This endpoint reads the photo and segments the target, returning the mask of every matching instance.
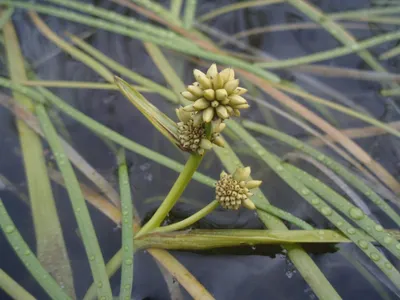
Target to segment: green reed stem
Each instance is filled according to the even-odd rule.
[[[400,88],[396,88],[392,89],[385,89],[380,91],[381,95],[384,96],[388,97],[391,96],[399,96],[400,94]]]
[[[35,300],[35,298],[19,284],[14,280],[6,273],[1,269],[0,270],[0,289],[1,289],[13,299]]]
[[[400,46],[397,46],[383,53],[379,56],[379,59],[384,60],[400,55]]]
[[[134,258],[133,237],[132,233],[133,227],[133,208],[130,184],[128,170],[126,163],[125,153],[122,147],[117,154],[119,184],[121,197],[122,217],[121,223],[122,225],[122,238],[123,260],[121,273],[120,294],[120,300],[130,299],[132,290],[134,269]]]
[[[336,13],[328,14],[327,17],[329,17],[333,19],[351,19],[359,17],[365,17],[377,15],[395,14],[400,12],[400,6],[388,6],[390,7],[380,8],[374,8],[362,9],[352,10]]]
[[[180,18],[181,9],[182,9],[183,0],[171,0],[170,7],[170,11],[173,16],[178,19]]]
[[[160,226],[163,221],[172,208],[178,200],[181,195],[190,181],[195,171],[196,171],[202,160],[203,156],[195,154],[191,154],[185,165],[184,169],[182,171],[172,187],[167,196],[150,220],[147,222],[137,234],[137,237],[142,235]]]
[[[187,228],[206,216],[213,211],[219,206],[219,202],[216,200],[214,200],[206,206],[194,214],[187,218],[179,222],[172,224],[156,228],[150,232],[169,232],[181,230]]]
[[[283,180],[305,200],[325,217],[333,224],[345,235],[355,243],[356,243],[360,250],[364,252],[387,276],[397,288],[400,288],[400,274],[393,266],[387,258],[379,252],[379,250],[370,243],[365,240],[366,233],[358,231],[339,214],[334,210],[321,198],[316,195],[313,191],[308,188],[291,173],[288,168],[286,168],[276,156],[268,151],[253,137],[247,133],[245,129],[230,122],[229,126],[230,126],[242,137],[243,141],[247,143],[252,150],[259,155],[262,160]],[[325,199],[325,192],[323,196]]]
[[[343,166],[321,152],[294,138],[282,132],[277,131],[271,128],[249,121],[243,121],[242,123],[244,127],[269,136],[287,144],[313,157],[343,178],[366,196],[385,213],[400,227],[400,216],[377,194],[367,185]]]
[[[197,0],[186,0],[183,19],[183,24],[184,28],[189,29],[191,29],[192,28],[195,17],[197,4]]]
[[[285,164],[285,167],[299,180],[310,189],[322,197],[339,211],[346,215],[350,220],[356,224],[371,236],[396,257],[400,259],[400,252],[394,238],[390,233],[385,232],[382,226],[378,224],[366,215],[362,210],[351,203],[345,198],[315,177],[289,164]],[[399,243],[398,247],[400,247]]]
[[[365,40],[358,43],[354,43],[353,45],[349,46],[338,47],[332,50],[322,51],[318,52],[318,53],[295,58],[268,62],[256,63],[257,66],[264,68],[272,69],[281,68],[285,68],[305,64],[326,60],[349,54],[372,47],[376,46],[383,43],[398,39],[400,38],[400,31],[395,31]]]
[[[24,240],[13,222],[0,197],[0,225],[6,238],[23,264],[40,285],[52,299],[71,299],[59,286],[50,274],[46,271],[32,252],[27,244]],[[19,299],[25,299],[24,297]]]
[[[139,31],[134,31],[129,28],[124,27],[120,25],[73,12],[36,4],[17,1],[4,0],[0,0],[0,4],[4,4],[21,8],[28,9],[55,16],[75,22],[117,33],[123,35],[159,45],[184,53],[211,60],[219,63],[241,68],[272,82],[280,82],[280,78],[278,76],[259,67],[239,59],[233,58],[227,55],[218,54],[207,51],[200,48],[194,48],[184,47],[175,41],[151,35],[147,33]]]
[[[111,69],[144,86],[162,95],[172,102],[177,103],[177,97],[172,91],[133,71],[118,63],[114,60],[105,55],[98,50],[87,43],[83,40],[71,34],[68,34],[73,43],[74,43],[83,50],[98,60],[103,64],[107,66]],[[86,65],[86,60],[82,62]],[[98,72],[98,70],[94,68],[95,71]],[[114,78],[111,82],[114,83]]]
[[[222,247],[234,247],[244,245],[276,245],[283,244],[308,243],[317,244],[324,243],[351,243],[352,241],[338,231],[332,230],[274,230],[242,229],[223,229],[219,230],[195,229],[190,231],[158,232],[152,232],[135,239],[135,245],[137,249],[150,248],[157,248],[175,250],[179,249],[192,250],[204,250]],[[365,242],[371,242],[375,241],[370,237],[365,235]],[[355,232],[362,234],[360,230]]]
[[[106,273],[104,261],[101,251],[85,200],[81,191],[77,178],[60,142],[57,134],[51,122],[43,105],[38,103],[36,106],[36,112],[43,131],[57,162],[57,164],[64,178],[65,183],[71,202],[78,225],[89,261],[93,277],[97,287],[98,298],[104,297],[107,299],[112,299],[112,293],[109,281]]]
[[[312,230],[314,229],[311,225],[299,218],[291,214],[272,205],[264,203],[258,203],[257,205],[256,203],[256,208],[284,220],[291,223],[304,230]]]
[[[181,23],[180,19],[175,17],[172,13],[159,4],[149,0],[130,0],[140,5],[141,6],[146,8],[151,11],[155,13],[159,16],[168,21],[168,23],[176,24],[177,25],[181,25]]]
[[[12,16],[14,12],[14,8],[13,7],[9,7],[7,10],[3,11],[0,8],[0,30],[2,30],[3,26],[9,21]]]
[[[256,0],[254,1],[246,1],[223,6],[219,8],[214,9],[209,12],[202,15],[197,18],[198,23],[199,22],[205,22],[215,18],[218,16],[237,10],[253,7],[259,6],[263,6],[278,3],[284,2],[284,0]]]
[[[30,80],[21,82],[22,85],[26,86],[30,86],[37,87],[35,86],[46,87],[69,88],[86,89],[115,90],[119,90],[117,86],[114,84],[94,82],[74,81],[63,81],[41,80]],[[137,91],[144,92],[153,92],[152,90],[145,87],[132,85]]]

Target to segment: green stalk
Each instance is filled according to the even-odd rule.
[[[86,203],[80,188],[79,183],[76,177],[73,169],[69,161],[66,157],[64,150],[60,142],[57,134],[51,122],[43,105],[38,103],[36,106],[36,113],[40,122],[43,131],[55,157],[59,168],[63,176],[70,199],[82,238],[89,261],[94,281],[97,285],[97,293],[99,298],[112,299],[112,293],[109,281],[106,273],[105,266],[102,254]]]
[[[10,7],[7,10],[3,11],[0,8],[0,14],[1,12],[0,19],[0,30],[2,30],[4,25],[10,20],[13,14],[14,10],[14,8]]]
[[[351,203],[346,199],[335,191],[313,176],[289,164],[285,164],[285,167],[299,180],[310,189],[322,197],[339,211],[345,215],[371,236],[396,257],[399,259],[400,255],[398,247],[400,248],[400,244],[395,243],[395,240],[391,234],[384,231],[381,225],[378,224],[362,212],[362,210]]]
[[[400,88],[395,88],[393,89],[385,89],[380,91],[381,95],[386,97],[393,96],[399,96],[400,94]]]
[[[277,131],[271,128],[249,121],[243,121],[242,123],[244,127],[258,132],[272,137],[293,147],[298,150],[311,156],[329,168],[352,185],[366,196],[385,213],[400,227],[400,216],[377,194],[367,185],[343,166],[324,154],[299,140],[292,137],[282,132]]]
[[[132,233],[133,227],[133,208],[130,185],[128,170],[126,163],[126,161],[124,149],[121,148],[118,152],[117,157],[119,167],[118,168],[119,184],[120,188],[122,212],[122,239],[123,261],[121,273],[120,294],[120,300],[130,299],[132,290],[134,266],[134,258],[133,237]]]
[[[56,279],[58,283],[64,285],[68,293],[71,297],[75,297],[75,291],[73,282],[72,271],[66,248],[61,226],[57,211],[49,177],[47,173],[46,161],[43,155],[44,151],[39,136],[27,126],[24,122],[17,120],[16,122],[20,141],[32,213],[36,243],[36,252],[39,260],[43,265]],[[3,28],[9,73],[12,81],[10,83],[27,79],[23,58],[15,30],[11,22],[8,22]],[[14,91],[13,95],[16,102],[30,111],[34,111],[34,105],[28,95],[22,95]]]
[[[197,18],[198,23],[199,22],[205,22],[215,18],[223,14],[237,10],[253,7],[259,6],[263,6],[273,4],[284,2],[284,0],[254,0],[252,1],[247,1],[235,3],[229,5],[225,5],[219,8],[214,9],[209,12],[202,15]]]
[[[213,211],[219,206],[219,202],[217,200],[213,200],[213,201],[203,208],[194,214],[187,218],[179,222],[165,226],[159,227],[150,232],[168,232],[177,231],[188,227],[195,223],[206,216]]]
[[[0,270],[0,289],[1,289],[12,298],[14,299],[35,300],[35,298],[27,291],[20,285],[15,281],[6,273],[1,269]]]
[[[159,232],[151,232],[135,239],[135,245],[136,249],[156,248],[174,250],[205,250],[223,247],[235,247],[243,245],[289,245],[307,243],[307,244],[346,243],[352,243],[353,241],[340,232],[333,230],[274,230],[242,229],[224,229],[218,230],[197,229],[189,231]],[[356,230],[356,234],[362,235],[367,243],[375,242],[372,238],[362,233],[362,231]]]
[[[183,24],[184,28],[189,29],[191,29],[192,28],[195,17],[196,10],[197,4],[197,0],[186,0],[183,19]]]
[[[366,17],[370,16],[379,15],[393,14],[400,13],[400,6],[389,6],[391,7],[379,8],[374,8],[362,9],[352,10],[336,13],[328,14],[327,16],[333,19],[351,19],[359,17]]]
[[[159,16],[168,21],[168,23],[177,24],[175,25],[180,25],[181,23],[180,19],[175,17],[172,13],[159,4],[149,0],[131,0],[131,1],[136,3],[145,8],[155,13]]]
[[[283,180],[304,199],[340,230],[345,235],[355,243],[356,243],[360,250],[364,252],[387,276],[397,288],[400,288],[400,274],[393,266],[387,258],[379,252],[379,250],[370,243],[365,240],[366,234],[363,232],[358,231],[341,216],[312,191],[309,189],[290,172],[287,168],[283,166],[280,160],[273,154],[268,151],[253,137],[247,133],[245,129],[232,122],[228,123],[242,138],[250,147],[254,152],[258,154],[267,165]],[[326,193],[323,194],[324,198],[326,197]]]
[[[203,157],[199,155],[195,154],[191,154],[185,165],[184,169],[182,171],[165,199],[152,217],[142,228],[137,234],[136,237],[138,237],[160,226],[163,221],[172,208],[178,200],[181,195],[190,181],[194,173],[197,169],[200,164]]]
[[[306,222],[299,218],[298,218],[291,214],[274,206],[270,204],[264,203],[257,203],[256,206],[257,209],[270,214],[274,216],[287,221],[291,223],[304,230],[313,230],[314,228]]]
[[[72,81],[62,81],[40,80],[31,80],[27,81],[21,82],[24,86],[30,86],[37,87],[35,86],[46,87],[69,88],[85,89],[118,90],[118,87],[114,84],[94,82]],[[137,86],[133,85],[135,89],[141,92],[152,92],[152,90],[141,86]]]
[[[21,261],[40,285],[52,299],[71,299],[59,286],[53,278],[44,268],[24,240],[13,222],[0,197],[0,226],[4,233],[4,235]],[[18,298],[22,300],[27,298]]]
[[[397,46],[383,53],[379,56],[379,59],[384,60],[397,56],[400,54],[400,46]]]
[[[171,14],[172,15],[177,19],[181,18],[180,17],[181,10],[182,8],[183,0],[171,0],[170,6],[170,10]]]
[[[305,64],[309,64],[315,62],[326,60],[342,56],[361,51],[362,50],[379,45],[383,43],[398,39],[400,38],[400,31],[396,31],[374,37],[364,40],[361,42],[346,46],[336,48],[332,50],[321,51],[315,54],[307,55],[300,57],[295,58],[276,61],[256,63],[256,65],[260,67],[269,69],[284,68]]]

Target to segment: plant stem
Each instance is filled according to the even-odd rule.
[[[32,80],[22,81],[21,84],[27,86],[53,87],[62,88],[75,88],[93,89],[118,90],[118,87],[114,84],[95,82],[72,81],[62,81],[40,80],[36,81]],[[153,92],[152,90],[145,87],[132,85],[135,89],[141,92]]]
[[[121,272],[120,295],[120,300],[130,299],[132,290],[134,266],[134,258],[133,237],[132,233],[133,227],[133,208],[130,185],[129,178],[124,149],[122,148],[118,151],[117,158],[119,167],[118,170],[122,212],[122,238],[123,262]]]
[[[137,237],[142,235],[154,229],[160,225],[175,204],[176,203],[190,181],[195,171],[196,171],[202,160],[203,156],[192,154],[187,161],[182,171],[165,199],[152,217],[142,228],[138,233]]]
[[[73,169],[68,159],[60,142],[57,134],[51,122],[43,105],[38,103],[36,106],[36,112],[45,136],[56,159],[59,168],[64,178],[66,186],[74,212],[86,251],[94,280],[96,284],[98,296],[100,298],[104,297],[107,299],[112,299],[112,293],[109,281],[106,273],[104,261],[94,228],[93,226],[85,200],[79,186],[79,183],[76,177]]]
[[[14,299],[35,300],[35,298],[27,291],[6,273],[1,269],[0,270],[0,289],[1,289],[12,298]]]
[[[0,197],[0,226],[3,231],[6,238],[24,265],[52,299],[71,299],[59,286],[52,276],[46,271],[30,249],[28,245],[24,240],[13,222]]]
[[[183,2],[183,0],[171,0],[170,9],[171,14],[176,18],[179,19],[180,17],[181,10]]]
[[[0,8],[0,29],[1,31],[3,27],[10,19],[11,18],[14,11],[14,9],[13,7],[9,7],[7,10],[3,11]]]
[[[184,28],[189,29],[191,29],[194,21],[197,4],[197,0],[186,0],[184,12],[183,23]]]
[[[256,203],[256,208],[279,218],[287,221],[295,225],[304,230],[313,230],[314,228],[306,222],[299,218],[291,214],[272,205],[265,203]]]
[[[168,232],[177,231],[188,227],[206,216],[214,210],[219,206],[219,202],[216,200],[214,200],[206,206],[194,214],[187,218],[179,222],[170,225],[159,227],[150,232]]]

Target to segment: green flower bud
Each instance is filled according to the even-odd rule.
[[[193,107],[197,110],[202,110],[210,106],[210,102],[203,98],[201,98],[197,100],[193,103]]]

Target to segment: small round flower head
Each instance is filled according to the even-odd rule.
[[[227,68],[218,73],[216,64],[212,64],[206,74],[196,69],[194,71],[194,76],[196,80],[193,84],[188,86],[186,91],[182,92],[182,96],[194,103],[189,105],[184,108],[187,112],[194,112],[200,115],[202,119],[206,124],[213,120],[220,119],[224,120],[234,115],[239,117],[240,113],[240,109],[248,108],[249,106],[246,100],[240,96],[248,90],[239,87],[239,80],[234,78],[234,70],[230,68]]]
[[[231,175],[224,172],[220,173],[220,179],[216,185],[216,199],[220,202],[221,206],[227,209],[232,209],[236,210],[243,206],[249,209],[255,209],[254,203],[249,199],[253,194],[248,190],[259,187],[262,182],[257,180],[248,180],[251,172],[250,167],[246,167],[244,168],[239,168]]]
[[[211,141],[207,139],[206,135],[206,131],[204,125],[205,124],[201,122],[201,118],[190,112],[185,111],[181,106],[180,108],[175,110],[178,117],[181,122],[177,123],[178,129],[178,138],[180,146],[184,151],[192,152],[196,152],[200,155],[203,155],[205,151],[211,149],[213,143],[219,146],[223,147],[223,139],[219,135],[225,126],[225,124],[221,124],[221,122],[215,122],[212,127],[213,132],[211,136]]]

